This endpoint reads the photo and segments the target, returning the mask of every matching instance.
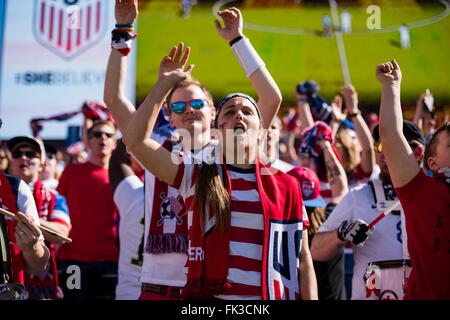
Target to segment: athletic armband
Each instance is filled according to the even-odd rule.
[[[133,34],[127,30],[115,29],[112,31],[112,35],[111,48],[118,50],[122,55],[126,56],[131,52],[132,44],[132,40],[134,40],[137,36],[137,34]]]
[[[265,66],[264,61],[260,57],[250,42],[248,38],[243,38],[233,44],[231,48],[238,61],[240,65],[244,71],[247,77],[249,77],[257,70]]]

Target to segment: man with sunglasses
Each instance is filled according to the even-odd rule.
[[[87,140],[86,144],[89,154],[88,161],[84,163],[68,165],[62,173],[57,190],[66,197],[72,222],[72,228],[69,235],[74,241],[70,244],[63,244],[58,253],[60,277],[63,281],[64,298],[77,300],[103,298],[113,298],[117,277],[117,270],[118,250],[116,222],[117,218],[117,211],[113,201],[108,172],[109,162],[112,152],[116,146],[116,141],[115,137],[116,131],[115,125],[111,121],[97,120],[87,131]],[[69,266],[77,266],[81,272],[81,288],[71,288],[65,280],[71,276]]]
[[[13,220],[0,214],[0,291],[0,298],[4,293],[9,294],[5,287],[17,288],[17,284],[24,284],[24,274],[25,270],[35,275],[41,274],[46,267],[50,256],[48,248],[45,246],[43,235],[38,227],[39,221],[35,203],[31,192],[26,183],[18,178],[0,172],[0,206],[17,215],[20,219],[19,223]],[[7,298],[20,298],[10,296]],[[2,122],[0,118],[0,128]]]
[[[65,236],[68,235],[70,227],[70,220],[66,201],[64,197],[46,187],[39,178],[45,164],[46,158],[46,153],[42,142],[32,137],[18,136],[9,140],[7,145],[12,155],[11,168],[11,174],[23,180],[31,189],[36,204],[41,225],[54,230]],[[50,262],[47,269],[37,277],[25,272],[25,283],[31,299],[39,300],[42,299],[62,299],[63,295],[61,288],[60,289],[55,254],[55,245],[60,245],[61,241],[54,236],[44,231],[43,234],[47,245],[50,250]]]
[[[403,210],[400,205],[371,229],[367,228],[369,224],[390,206],[398,201],[390,176],[380,138],[378,126],[376,126],[373,133],[374,145],[376,152],[376,161],[380,168],[379,179],[373,179],[367,184],[356,187],[349,192],[334,209],[323,225],[319,228],[319,232],[313,239],[311,251],[313,259],[319,261],[326,261],[336,256],[341,248],[348,242],[353,246],[354,257],[355,261],[352,284],[352,299],[361,300],[367,298],[365,289],[364,276],[368,262],[405,259],[409,257],[406,245],[407,239],[403,219]],[[414,123],[404,120],[403,125],[403,132],[408,142],[415,151],[417,162],[422,161],[424,146],[424,138],[421,131]]]

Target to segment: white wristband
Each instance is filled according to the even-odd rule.
[[[233,52],[239,63],[243,69],[248,79],[256,70],[257,70],[265,66],[264,61],[260,57],[250,42],[248,38],[243,38],[234,44],[231,48]]]

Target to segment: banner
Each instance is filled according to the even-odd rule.
[[[2,0],[0,6],[0,25],[2,29],[0,33],[0,115],[3,120],[3,126],[0,132],[1,138],[5,140],[16,135],[31,135],[29,123],[30,119],[50,116],[59,113],[80,110],[85,100],[102,102],[106,67],[110,51],[111,31],[114,27],[114,0]],[[79,115],[66,122],[46,122],[41,135],[45,139],[65,139],[69,125],[82,125],[83,117]],[[135,73],[136,47],[129,56],[128,71],[125,91],[128,99],[134,103],[135,97]]]

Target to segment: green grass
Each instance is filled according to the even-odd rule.
[[[183,41],[192,48],[192,52],[190,62],[196,64],[194,75],[208,87],[216,100],[233,91],[255,93],[236,61],[227,43],[219,37],[214,27],[211,7],[194,7],[190,19],[184,20],[178,14],[178,2],[164,1],[152,1],[140,12],[137,71],[137,99],[142,100],[155,81],[159,62],[173,44]],[[345,35],[344,39],[352,82],[358,90],[361,102],[373,108],[379,104],[380,88],[375,78],[375,65],[395,57],[403,69],[402,97],[404,104],[413,104],[416,98],[424,89],[429,88],[435,95],[437,105],[450,105],[450,16],[436,24],[411,31],[412,49],[402,51],[398,46],[400,36],[397,32],[381,34],[355,35]],[[283,94],[284,104],[288,105],[294,102],[294,89],[296,84],[307,79],[315,79],[321,86],[321,94],[328,99],[337,93],[343,82],[335,38],[330,39],[309,35],[287,35],[262,32],[244,29],[245,34],[249,37],[275,79]],[[322,16],[331,14],[328,7],[292,7],[290,8],[243,8],[242,11],[246,22],[277,27],[320,29]],[[439,5],[398,7],[393,5],[383,6],[381,12],[381,26],[397,25],[424,19],[438,14],[444,8]],[[353,29],[366,28],[366,7],[346,7],[353,17]]]

